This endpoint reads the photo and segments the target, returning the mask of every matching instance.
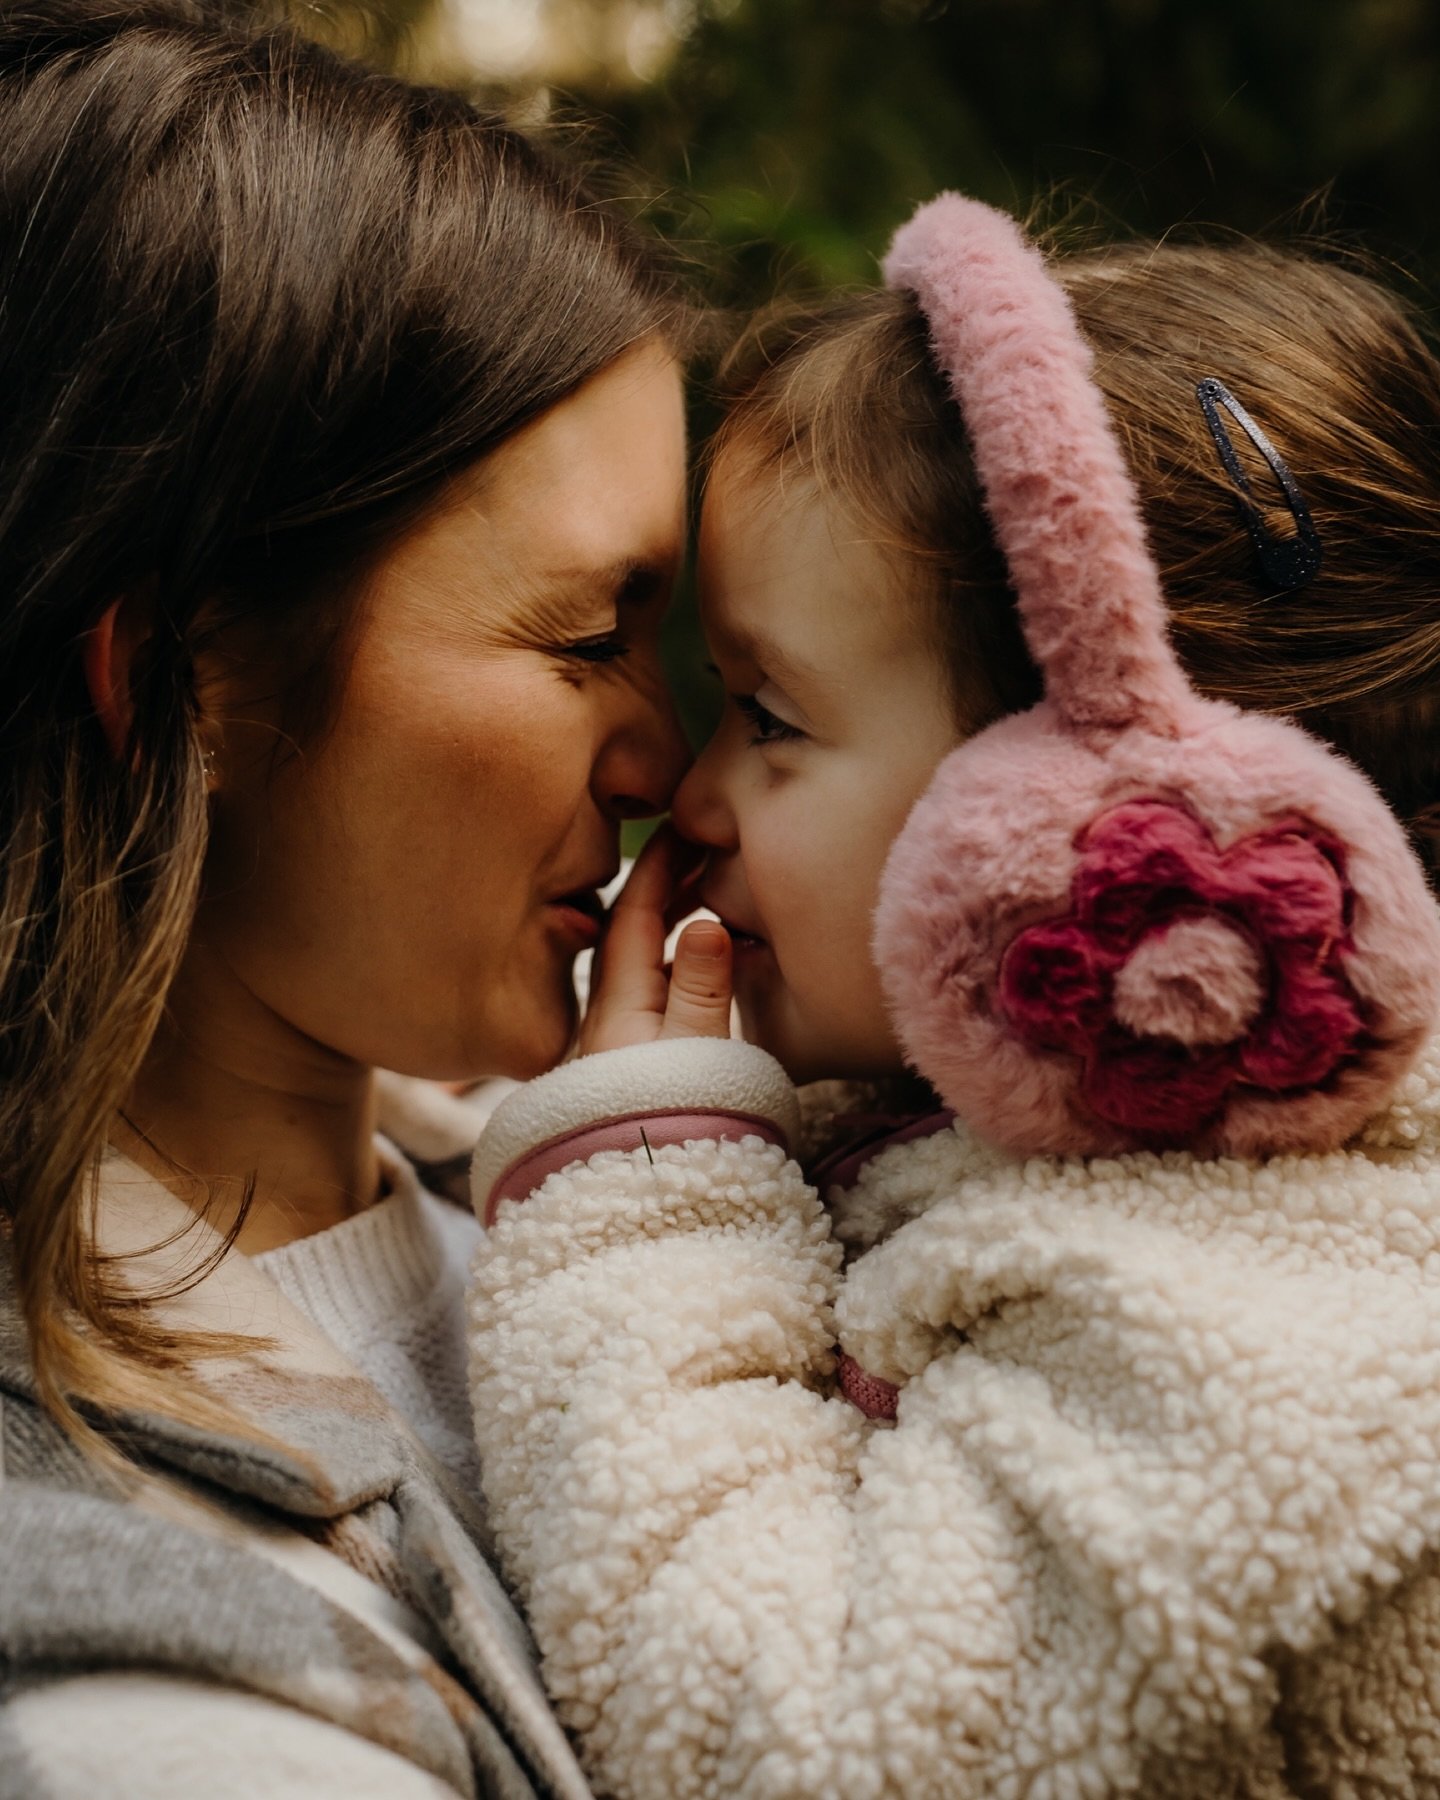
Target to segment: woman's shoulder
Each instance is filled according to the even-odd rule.
[[[123,1794],[137,1800],[249,1800],[262,1793],[270,1800],[316,1800],[316,1796],[341,1795],[353,1800],[455,1800],[457,1789],[392,1749],[290,1706],[235,1688],[137,1670],[86,1674],[39,1683],[12,1693],[0,1709],[0,1794],[22,1800],[93,1800],[97,1794]]]
[[[587,1792],[540,1690],[526,1633],[504,1592],[381,1396],[314,1333],[286,1335],[252,1357],[215,1358],[213,1391],[234,1407],[235,1430],[137,1410],[97,1423],[129,1463],[120,1470],[84,1454],[38,1401],[7,1257],[0,1255],[0,1658],[6,1667],[8,1708],[0,1710],[0,1733],[19,1742],[36,1773],[27,1793],[69,1796],[83,1785],[65,1734],[120,1709],[164,1766],[193,1767],[200,1701],[266,1751],[265,1706],[303,1715],[318,1730],[294,1733],[267,1793],[329,1792],[299,1779],[340,1732],[349,1761],[395,1779],[394,1793],[469,1792],[482,1770],[519,1795],[531,1791],[524,1767],[542,1768],[556,1793]],[[226,1295],[200,1298],[255,1325],[254,1298],[270,1286],[237,1256]],[[442,1674],[436,1656],[484,1671],[488,1709]],[[158,1776],[129,1790],[162,1800],[186,1790]],[[395,1594],[433,1595],[437,1611],[413,1616]],[[259,1721],[231,1698],[243,1692]],[[217,1772],[232,1747],[217,1745]]]
[[[0,1374],[0,1625],[8,1673],[19,1693],[65,1688],[66,1706],[25,1709],[25,1728],[44,1767],[65,1748],[49,1738],[55,1721],[87,1717],[91,1678],[147,1671],[156,1679],[242,1688],[280,1703],[292,1699],[304,1710],[318,1669],[340,1687],[385,1678],[393,1653],[362,1630],[337,1633],[337,1603],[260,1550],[288,1535],[280,1493],[289,1461],[288,1505],[299,1504],[297,1456],[145,1415],[100,1424],[111,1451],[126,1459],[107,1463],[81,1450],[39,1401],[16,1330],[17,1311],[8,1283],[0,1289],[0,1333],[6,1352]],[[318,1475],[310,1498],[321,1499]]]
[[[411,1656],[315,1586],[253,1551],[249,1531],[215,1499],[186,1499],[150,1479],[129,1495],[76,1453],[34,1401],[7,1388],[0,1397],[7,1462],[0,1488],[0,1635],[7,1678],[0,1723],[8,1771],[24,1770],[23,1793],[52,1800],[105,1791],[174,1800],[200,1791],[225,1798],[259,1791],[284,1796],[342,1791],[361,1796],[467,1793],[474,1774],[465,1733],[433,1695],[418,1647]],[[385,1730],[367,1722],[367,1707],[388,1712]]]
[[[204,1278],[156,1303],[160,1319],[180,1330],[227,1334],[215,1353],[193,1360],[188,1373],[210,1404],[181,1418],[145,1400],[94,1419],[128,1464],[121,1475],[82,1453],[39,1403],[8,1257],[0,1254],[0,1645],[15,1691],[91,1675],[148,1672],[167,1680],[249,1692],[385,1746],[464,1793],[483,1775],[520,1795],[531,1791],[524,1768],[540,1769],[554,1792],[578,1796],[588,1791],[540,1688],[526,1629],[407,1427],[377,1389],[247,1256],[213,1256],[215,1235],[167,1192],[135,1166],[119,1160],[101,1170],[101,1245],[147,1293],[199,1265]],[[441,1673],[452,1665],[473,1670],[487,1702]],[[395,1595],[422,1596],[423,1615],[402,1614]]]

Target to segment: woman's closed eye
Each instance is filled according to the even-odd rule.
[[[736,694],[731,696],[734,704],[750,726],[752,745],[761,746],[800,739],[806,735],[802,730],[771,711],[754,694]]]
[[[560,656],[592,664],[603,664],[616,661],[629,654],[631,646],[618,632],[611,632],[598,637],[580,640],[554,646],[554,653]]]
[[[634,627],[649,618],[655,624],[666,609],[673,580],[673,570],[639,563],[627,563],[616,576],[606,579],[617,620],[607,631],[588,637],[557,642],[551,646],[552,653],[570,661],[594,665],[612,664],[628,656],[634,646]]]

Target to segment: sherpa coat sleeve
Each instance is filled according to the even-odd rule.
[[[1440,1237],[1433,1088],[1392,1129],[1349,1153],[1258,1168],[1139,1157],[1110,1164],[1013,1163],[981,1154],[960,1130],[883,1153],[866,1172],[872,1209],[920,1213],[852,1267],[842,1292],[826,1215],[781,1148],[751,1140],[602,1155],[550,1175],[521,1205],[505,1205],[477,1262],[472,1303],[474,1401],[489,1500],[504,1556],[528,1603],[555,1701],[581,1740],[598,1790],[628,1800],[1107,1796],[1440,1792],[1440,1623],[1432,1572],[1440,1530]],[[838,1304],[839,1337],[870,1371],[905,1385],[894,1430],[877,1429],[826,1390]],[[1333,1631],[1346,1627],[1399,1647],[1379,1676],[1326,1673]],[[1341,1783],[1335,1772],[1379,1747],[1397,1781]],[[716,1047],[715,1093],[734,1080],[743,1046]],[[644,1093],[644,1057],[612,1068]],[[1397,1595],[1396,1630],[1373,1623]]]

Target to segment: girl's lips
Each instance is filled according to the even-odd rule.
[[[733,976],[737,983],[747,982],[757,975],[756,965],[771,958],[770,946],[765,940],[744,932],[731,932]]]
[[[703,892],[698,897],[699,904],[715,916],[728,933],[737,952],[767,947],[765,940],[757,934],[741,927],[725,912],[724,908]]]
[[[722,915],[717,915],[730,937],[735,953],[744,953],[768,948],[766,941],[758,935],[745,930],[736,925]]]

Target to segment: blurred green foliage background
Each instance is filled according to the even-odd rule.
[[[868,280],[890,231],[914,202],[949,184],[1023,211],[1058,185],[1090,198],[1119,225],[1155,234],[1187,221],[1257,231],[1280,228],[1323,196],[1329,224],[1429,272],[1440,262],[1434,190],[1440,173],[1440,6],[1429,0],[331,0],[295,3],[291,15],[333,35],[359,32],[371,54],[423,76],[469,87],[531,119],[577,110],[601,122],[663,200],[666,220],[719,246],[719,292],[742,304],[764,296],[778,275],[827,283]]]
[[[730,254],[729,282],[742,300],[764,290],[778,266],[826,282],[870,279],[888,235],[913,203],[950,184],[1023,212],[1058,186],[1091,199],[1117,224],[1155,235],[1183,222],[1210,222],[1250,232],[1280,229],[1323,199],[1329,224],[1430,270],[1440,261],[1435,184],[1440,176],[1440,9],[1424,0],[950,0],[743,0],[704,11],[662,79],[625,94],[594,96],[619,123],[623,142],[656,180],[694,192],[693,215]]]
[[[410,73],[464,87],[528,122],[584,117],[598,122],[598,146],[626,157],[658,225],[709,247],[708,282],[717,302],[745,309],[777,288],[872,281],[887,237],[917,201],[951,185],[1019,211],[1079,209],[1090,222],[1150,234],[1206,225],[1269,235],[1316,231],[1364,243],[1425,291],[1440,273],[1440,5],[1427,0],[333,0],[299,6],[298,22]],[[694,730],[706,724],[692,629],[682,608],[671,662]]]

